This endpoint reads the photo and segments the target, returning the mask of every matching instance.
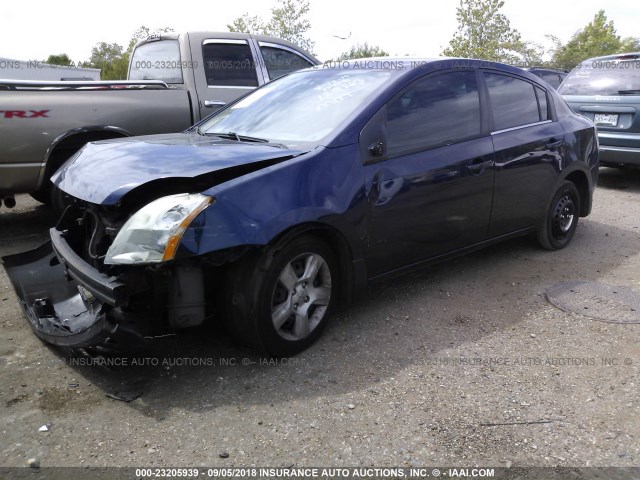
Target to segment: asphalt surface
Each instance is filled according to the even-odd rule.
[[[639,324],[605,323],[554,308],[545,298],[545,289],[564,281],[587,280],[629,287],[640,293],[640,172],[603,169],[592,215],[581,221],[572,244],[561,252],[544,252],[532,238],[517,239],[395,280],[372,286],[367,300],[340,310],[315,346],[296,357],[275,362],[235,345],[215,327],[160,341],[154,351],[119,360],[127,365],[110,365],[48,348],[34,336],[21,312],[4,270],[0,268],[0,466],[24,466],[32,458],[44,466],[408,466],[412,465],[489,466],[640,466]],[[0,209],[0,256],[20,252],[42,244],[53,221],[51,211],[22,195],[15,210]]]

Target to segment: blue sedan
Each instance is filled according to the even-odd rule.
[[[4,259],[4,263],[35,334],[47,342],[65,346],[135,348],[151,337],[212,321],[220,322],[239,340],[273,356],[293,355],[310,345],[322,331],[335,305],[360,297],[369,282],[455,256],[516,236],[535,234],[544,249],[558,250],[570,243],[580,218],[589,215],[598,173],[598,143],[593,122],[574,113],[549,85],[521,69],[491,62],[457,59],[426,60],[381,58],[332,63],[293,73],[259,88],[183,133],[101,141],[85,145],[52,179],[64,212],[50,235],[52,240],[38,249]]]

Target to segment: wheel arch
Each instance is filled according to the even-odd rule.
[[[312,235],[317,237],[326,243],[332,250],[336,256],[338,262],[340,283],[339,298],[339,303],[347,303],[353,300],[359,294],[356,290],[358,285],[362,283],[358,277],[358,270],[354,261],[353,250],[346,236],[336,228],[328,224],[317,222],[309,222],[291,227],[285,230],[272,239],[266,247],[272,252],[276,252],[281,249],[292,240],[302,235]]]
[[[576,187],[580,196],[580,217],[586,217],[590,213],[592,205],[591,206],[592,197],[590,193],[590,186],[587,174],[581,170],[574,170],[564,177],[564,179],[573,183]]]
[[[38,183],[40,189],[43,185],[60,166],[72,155],[88,142],[115,138],[119,138],[132,136],[132,133],[122,128],[114,126],[96,125],[81,127],[69,130],[56,137],[45,153],[43,164]]]

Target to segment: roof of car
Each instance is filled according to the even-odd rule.
[[[399,57],[381,56],[371,57],[351,59],[341,60],[329,60],[324,62],[324,64],[330,64],[351,65],[355,68],[371,69],[388,68],[393,65],[418,66],[430,63],[444,61],[469,62],[478,62],[497,63],[476,59],[470,59],[450,57],[411,57],[405,56]]]
[[[558,73],[565,74],[570,73],[566,70],[557,68],[545,67],[530,67],[524,69],[531,72],[545,72]]]
[[[582,63],[597,61],[603,61],[626,60],[636,60],[640,59],[640,52],[628,52],[626,53],[621,53],[610,55],[598,57],[594,57],[583,61]]]
[[[325,69],[348,70],[354,71],[359,70],[390,70],[396,72],[397,76],[408,74],[411,70],[422,71],[432,70],[428,66],[433,65],[432,69],[445,69],[492,68],[505,72],[525,76],[531,80],[538,81],[539,77],[520,68],[506,64],[489,60],[448,57],[427,58],[423,57],[397,57],[383,56],[344,60],[330,60],[316,66],[300,71],[313,70],[321,71]]]

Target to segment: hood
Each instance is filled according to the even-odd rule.
[[[89,143],[65,164],[52,178],[52,182],[59,188],[73,197],[96,204],[111,205],[117,203],[123,196],[140,186],[159,179],[176,179],[176,181],[198,177],[205,177],[209,183],[207,187],[305,153],[299,150],[292,150],[272,144],[240,142],[195,134],[180,133],[117,139]],[[219,178],[224,180],[216,180],[216,172],[220,172]],[[250,165],[254,168],[236,168]]]

